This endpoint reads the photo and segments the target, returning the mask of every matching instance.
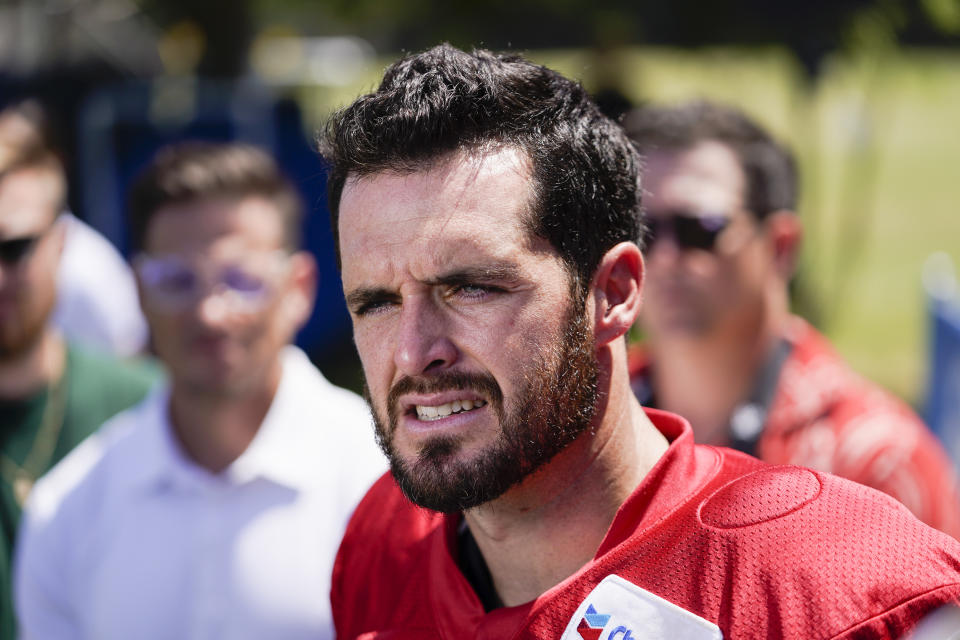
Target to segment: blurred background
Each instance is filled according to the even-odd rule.
[[[320,259],[322,278],[318,309],[298,340],[333,380],[357,388],[359,381],[327,226],[324,170],[312,147],[313,133],[332,109],[373,88],[383,68],[400,54],[448,41],[458,46],[516,50],[582,81],[614,115],[631,104],[708,97],[739,105],[795,148],[802,166],[801,214],[807,229],[804,256],[794,292],[795,308],[825,332],[856,368],[922,409],[939,380],[960,388],[960,366],[936,360],[949,346],[933,346],[931,309],[946,309],[946,326],[954,325],[952,264],[960,259],[960,126],[960,0],[808,0],[804,2],[654,0],[488,0],[483,3],[424,0],[3,0],[0,4],[0,99],[36,94],[55,110],[56,138],[70,172],[72,210],[127,252],[122,198],[128,184],[161,143],[191,137],[246,140],[270,148],[302,190],[311,212],[307,240]]]

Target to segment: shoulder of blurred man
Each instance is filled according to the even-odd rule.
[[[770,464],[793,464],[835,474],[883,491],[901,501],[921,520],[960,539],[960,495],[952,466],[941,445],[912,409],[888,392],[855,373],[824,337],[802,318],[793,315],[785,335],[792,348],[781,368],[763,432],[757,444],[757,456]],[[649,403],[655,396],[650,377],[653,364],[642,344],[630,346],[629,363],[631,386],[641,403]]]
[[[114,245],[96,230],[71,214],[65,213],[60,216],[66,227],[64,246],[57,273],[57,302],[50,320],[70,339],[125,357],[137,355],[144,350],[148,337],[148,329],[139,304],[135,281],[132,270]]]
[[[42,395],[30,400],[42,409],[24,414],[29,420],[21,424],[7,426],[10,433],[19,432],[18,437],[28,441],[31,453],[38,446],[49,446],[49,455],[44,466],[36,470],[40,474],[46,473],[113,416],[139,403],[162,377],[161,368],[150,361],[127,361],[67,342],[66,365],[62,378]],[[40,441],[50,437],[50,432],[44,433],[44,423],[48,415],[60,415],[52,441],[44,444]],[[17,523],[20,510],[11,502],[12,522]],[[5,454],[16,458],[18,454],[5,450]]]
[[[462,518],[427,511],[408,503],[389,475],[382,477],[361,503],[349,525],[335,565],[331,600],[340,637],[389,638],[455,637],[459,634],[507,638],[578,637],[588,606],[612,635],[614,627],[638,630],[643,622],[641,608],[651,612],[666,633],[676,633],[691,622],[707,638],[711,629],[725,637],[853,637],[858,634],[897,635],[908,630],[927,613],[960,597],[960,543],[920,523],[901,505],[882,493],[833,476],[791,466],[770,466],[730,449],[693,445],[688,426],[686,436],[674,438],[669,451],[619,511],[594,559],[579,571],[529,604],[486,612],[458,565],[457,534]],[[661,412],[649,412],[658,427],[677,417]]]
[[[82,439],[87,436],[116,414],[140,402],[154,386],[164,378],[163,370],[159,363],[150,358],[122,359],[91,347],[68,341],[66,378],[68,391],[66,420],[71,423],[63,426],[74,430],[74,435]]]
[[[16,421],[6,425],[8,438],[4,445],[4,454],[16,462],[33,454],[38,446],[47,447],[48,452],[42,466],[32,471],[44,474],[82,441],[93,433],[107,420],[141,401],[151,388],[162,376],[160,367],[148,361],[125,361],[67,342],[66,347],[66,365],[61,378],[51,386],[10,405],[7,420]],[[19,516],[19,508],[9,503],[13,516],[11,521],[15,523]],[[51,423],[48,419],[51,415],[56,419]]]
[[[960,538],[960,499],[956,476],[949,458],[934,435],[906,403],[854,372],[821,334],[800,317],[793,317],[787,337],[794,346],[782,369],[764,433],[758,444],[758,457],[774,464],[796,464],[835,474],[878,489],[902,501],[920,520]]]

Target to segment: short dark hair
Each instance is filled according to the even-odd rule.
[[[54,217],[59,216],[66,205],[67,181],[64,166],[57,154],[49,147],[39,118],[44,117],[39,105],[33,102],[22,102],[8,106],[0,111],[0,182],[15,173],[26,170],[36,170],[44,172],[54,179],[57,184],[52,213]]]
[[[566,264],[574,283],[582,294],[605,252],[620,241],[639,242],[642,231],[639,179],[640,157],[619,126],[602,114],[581,85],[519,56],[478,50],[468,53],[444,44],[402,59],[388,68],[378,89],[332,115],[321,135],[320,149],[331,166],[328,191],[332,225],[339,258],[338,220],[340,200],[346,179],[387,171],[406,173],[422,170],[450,152],[479,150],[502,145],[519,148],[531,163],[533,176],[530,232],[549,241]]]
[[[302,201],[296,189],[282,173],[273,158],[266,152],[254,146],[238,143],[220,143],[192,141],[170,145],[160,149],[151,162],[135,181],[128,195],[128,211],[133,247],[143,249],[151,218],[165,206],[186,204],[210,199],[261,197],[271,202],[277,209],[283,221],[285,247],[292,251],[299,248],[303,213]]]
[[[760,220],[778,210],[796,211],[797,177],[795,160],[791,152],[743,112],[730,106],[700,100],[675,106],[646,106],[630,112],[624,119],[624,126],[631,139],[636,142],[643,154],[659,151],[685,151],[705,141],[716,141],[729,147],[738,158],[746,179],[745,205]]]

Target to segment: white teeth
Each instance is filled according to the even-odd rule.
[[[418,419],[430,421],[446,417],[452,414],[467,411],[484,406],[486,402],[482,400],[477,400],[461,399],[437,406],[417,405],[416,408]]]

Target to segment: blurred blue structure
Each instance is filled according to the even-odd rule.
[[[296,340],[316,361],[352,353],[349,316],[344,305],[326,204],[326,171],[303,129],[299,106],[291,99],[278,99],[261,86],[245,82],[225,82],[187,78],[169,78],[148,82],[130,82],[95,91],[80,109],[77,131],[77,163],[80,216],[110,239],[127,256],[130,250],[125,213],[125,195],[129,185],[162,145],[188,139],[249,142],[271,151],[286,174],[299,188],[307,207],[304,232],[305,245],[317,258],[320,278],[316,309]]]
[[[942,253],[931,255],[924,268],[924,284],[928,298],[930,343],[930,354],[924,417],[927,423],[940,439],[955,465],[960,469],[960,303],[952,263],[947,255]]]

